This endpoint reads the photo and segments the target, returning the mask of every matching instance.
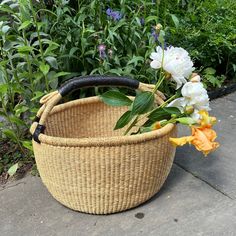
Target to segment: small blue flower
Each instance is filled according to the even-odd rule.
[[[109,7],[106,11],[107,16],[108,16],[114,20],[114,21],[118,21],[122,18],[122,14],[118,11],[114,11],[110,8]]]
[[[109,8],[106,10],[106,14],[109,16],[111,16],[112,12],[112,10],[113,9]]]

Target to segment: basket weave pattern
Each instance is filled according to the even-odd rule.
[[[116,108],[108,106],[100,102],[99,98],[95,97],[78,100],[55,106],[47,119],[45,135],[41,137],[42,142],[39,144],[33,140],[33,146],[37,164],[42,180],[54,198],[66,206],[78,211],[96,214],[105,214],[117,212],[134,207],[144,202],[154,195],[160,189],[168,175],[173,162],[175,152],[175,148],[169,143],[168,138],[176,136],[176,127],[173,125],[168,125],[162,129],[145,134],[126,136],[122,136],[123,130],[113,131],[114,125],[119,117],[127,109],[123,107]]]

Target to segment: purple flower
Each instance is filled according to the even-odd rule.
[[[101,59],[105,59],[106,58],[106,54],[105,49],[106,51],[106,45],[102,44],[101,44],[99,45],[98,46],[99,56]]]
[[[157,33],[155,29],[152,28],[151,33],[151,34],[153,37],[155,42],[158,41],[159,33]]]
[[[106,14],[109,16],[111,16],[112,12],[112,10],[113,9],[109,8],[106,10]]]
[[[118,11],[114,11],[110,8],[109,7],[106,11],[107,16],[108,16],[114,20],[114,21],[118,21],[122,18],[122,14]]]
[[[140,19],[140,23],[143,27],[145,25],[145,21],[143,17],[141,18]]]

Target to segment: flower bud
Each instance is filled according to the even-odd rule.
[[[213,125],[217,123],[217,121],[216,117],[210,117],[210,123]]]
[[[158,122],[156,122],[151,126],[152,130],[156,130],[161,128],[161,124],[158,120]]]
[[[167,72],[164,73],[165,79],[169,80],[170,78],[171,80],[171,74]]]
[[[201,78],[200,77],[197,73],[192,73],[190,81],[193,82],[200,82]]]
[[[113,50],[111,49],[108,50],[108,54],[111,58],[113,55]]]
[[[190,105],[188,106],[186,106],[184,112],[185,114],[189,115],[193,113],[194,111],[194,107]]]
[[[163,28],[161,24],[159,22],[155,27],[154,25],[154,29],[158,32]]]

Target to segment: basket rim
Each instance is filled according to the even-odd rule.
[[[50,136],[45,134],[39,134],[39,138],[42,144],[46,144],[54,146],[58,146],[81,147],[104,146],[117,146],[130,144],[139,143],[155,139],[160,138],[171,132],[177,126],[173,124],[167,124],[167,125],[157,130],[141,134],[124,136],[99,137],[83,138],[66,138],[54,136]],[[102,103],[101,99],[97,96],[92,97],[84,98],[71,101],[61,104],[55,106],[50,113],[50,115],[54,114],[66,109],[70,108],[74,106],[83,105],[94,103]]]

